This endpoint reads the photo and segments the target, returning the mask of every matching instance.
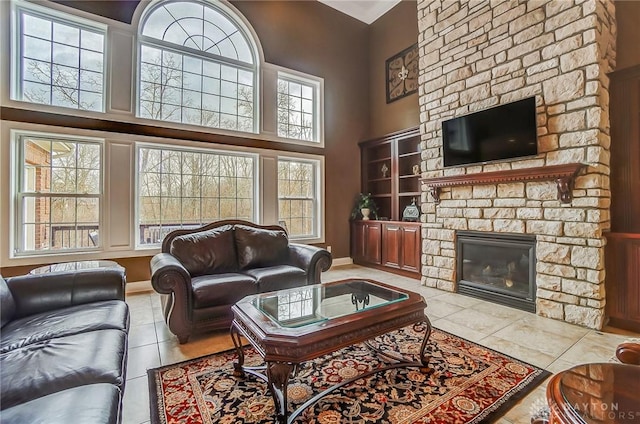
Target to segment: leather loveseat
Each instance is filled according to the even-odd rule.
[[[196,229],[172,231],[163,239],[162,252],[153,257],[151,263],[151,282],[154,289],[163,295],[163,314],[170,331],[178,337],[180,343],[187,342],[192,333],[208,330],[229,328],[232,318],[231,306],[246,296],[253,294],[312,284],[319,284],[321,272],[328,270],[332,262],[331,255],[327,250],[309,245],[289,243],[286,231],[280,226],[263,226],[240,220],[226,220],[212,223]]]
[[[16,423],[77,423],[89,424],[120,423],[127,354],[127,341],[129,325],[129,309],[124,301],[125,279],[124,269],[118,268],[19,276],[0,280],[1,321],[0,340],[0,420],[3,424]]]

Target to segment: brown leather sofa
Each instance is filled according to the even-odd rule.
[[[125,279],[124,268],[106,269],[19,276],[0,280],[0,313],[1,317],[0,344],[0,421],[4,424],[17,423],[120,423],[127,356],[127,341],[129,325],[129,309],[124,301]]]
[[[187,342],[192,333],[216,329],[229,328],[232,319],[231,306],[248,295],[311,284],[321,283],[321,272],[328,270],[332,261],[331,254],[325,249],[301,244],[289,243],[286,231],[280,226],[264,226],[237,220],[226,220],[212,223],[196,229],[172,231],[163,239],[162,252],[153,257],[151,263],[151,282],[154,289],[163,295],[163,313],[168,327],[181,343]]]

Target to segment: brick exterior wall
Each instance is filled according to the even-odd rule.
[[[582,162],[589,164],[576,180],[571,204],[563,204],[558,200],[555,182],[519,182],[491,185],[466,186],[443,189],[440,204],[436,205],[423,186],[421,205],[423,214],[422,281],[424,285],[450,291],[456,291],[456,230],[467,230],[536,234],[536,309],[540,315],[599,329],[604,325],[605,292],[604,231],[610,228],[609,151],[609,81],[607,75],[615,66],[615,22],[614,3],[610,0],[492,1],[418,0],[420,62],[419,95],[423,178]],[[539,154],[534,158],[463,167],[443,168],[441,121],[535,95]]]
[[[46,167],[51,165],[51,159],[49,151],[32,142],[27,142],[25,146],[25,163],[37,166],[35,173],[35,187],[36,191],[47,191],[51,186],[51,181],[50,168]],[[51,215],[49,200],[46,198],[35,199],[35,222],[45,224],[43,225],[36,225],[34,231],[34,240],[36,248],[43,247],[47,247],[49,244],[48,224],[50,220],[50,213]]]

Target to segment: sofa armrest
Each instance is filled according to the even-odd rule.
[[[126,280],[124,267],[97,269],[31,275],[31,274],[7,278],[6,281],[13,297],[16,307],[15,318],[21,317],[71,306],[106,300],[120,300],[124,301]]]
[[[168,328],[178,337],[180,343],[185,343],[188,339],[191,332],[192,322],[191,316],[192,306],[192,301],[191,278],[190,274],[177,258],[168,253],[159,253],[153,257],[150,264],[151,272],[151,283],[154,289],[159,293],[167,295],[163,301],[163,311]]]
[[[321,273],[328,270],[332,263],[332,254],[325,249],[314,246],[294,243],[290,243],[289,246],[291,264],[299,268],[306,270],[308,279],[307,284],[321,284]]]
[[[158,293],[165,294],[170,294],[176,291],[185,291],[190,284],[191,278],[189,273],[176,257],[168,253],[159,253],[154,256],[150,262],[151,274],[151,283],[153,287]]]

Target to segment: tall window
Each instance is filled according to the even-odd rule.
[[[318,88],[317,83],[305,81],[286,74],[279,73],[277,88],[277,120],[278,136],[288,138],[309,141],[318,141],[317,120]]]
[[[17,136],[17,208],[18,224],[16,228],[16,254],[43,253],[95,248],[100,247],[100,213],[102,198],[102,142],[94,141],[62,138],[58,136],[24,134]]]
[[[319,206],[315,199],[320,198],[317,194],[317,163],[309,161],[304,161],[293,159],[282,159],[278,160],[278,203],[279,219],[286,223],[290,236],[299,238],[317,236],[317,213]]]
[[[167,233],[179,228],[194,228],[204,224],[223,219],[234,219],[255,220],[255,174],[256,160],[253,155],[236,155],[228,153],[213,153],[200,151],[150,147],[139,147],[138,152],[138,245],[158,245]]]
[[[17,19],[14,31],[17,55],[14,59],[17,73],[14,77],[13,98],[24,101],[77,109],[96,111],[104,111],[104,76],[105,30],[94,23],[80,23],[77,18],[67,18],[62,14],[49,15],[37,8],[19,6],[16,10]]]
[[[139,76],[139,92],[138,117],[171,121],[217,128],[249,132],[257,132],[257,65],[256,50],[246,30],[220,3],[195,1],[168,1],[160,2],[147,12],[140,27]]]

